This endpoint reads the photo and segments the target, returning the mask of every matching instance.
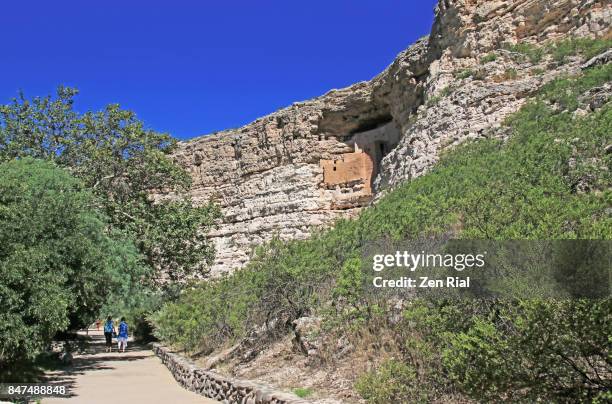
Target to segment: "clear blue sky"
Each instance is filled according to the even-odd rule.
[[[223,129],[240,126],[277,109],[374,76],[385,68],[398,53],[421,36],[428,34],[432,23],[435,0],[404,1],[398,0],[318,0],[298,1],[286,0],[232,1],[228,0],[172,1],[31,1],[4,1],[0,17],[0,103],[6,103],[22,89],[28,97],[52,93],[60,83],[80,89],[76,107],[80,111],[101,109],[106,103],[116,103],[135,112],[152,129],[167,132],[184,139]]]

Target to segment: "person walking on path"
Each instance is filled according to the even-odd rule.
[[[118,334],[117,338],[118,342],[118,348],[121,352],[125,352],[126,346],[127,348],[128,332],[128,326],[125,320],[125,317],[122,317],[120,323],[118,327]]]
[[[108,316],[108,317],[104,325],[104,333],[106,344],[106,352],[112,352],[112,341],[113,335],[115,331],[114,323],[111,316]]]

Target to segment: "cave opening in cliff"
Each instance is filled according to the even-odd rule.
[[[360,121],[357,127],[350,132],[350,134],[355,134],[357,133],[370,131],[386,125],[393,121],[393,117],[387,114],[376,116]]]

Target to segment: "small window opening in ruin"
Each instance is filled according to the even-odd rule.
[[[376,165],[377,166],[378,166],[384,157],[389,153],[391,149],[388,144],[387,142],[381,142],[376,142],[374,146],[374,152],[375,150],[374,157],[373,155]]]
[[[371,178],[371,182],[372,184],[376,176],[380,171],[380,167],[382,160],[393,148],[395,144],[384,141],[375,141],[371,146],[367,152],[371,157],[373,161],[373,170]]]

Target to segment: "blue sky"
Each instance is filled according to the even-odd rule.
[[[80,111],[101,109],[105,104],[114,103],[135,111],[148,127],[185,139],[223,129],[240,126],[294,102],[320,95],[332,88],[340,88],[362,80],[368,80],[384,69],[399,52],[430,30],[436,0],[403,1],[399,0],[334,0],[184,1],[42,1],[5,1],[0,17],[0,103],[6,103],[22,89],[28,97],[52,93],[59,84],[77,87],[80,91],[75,108]]]

